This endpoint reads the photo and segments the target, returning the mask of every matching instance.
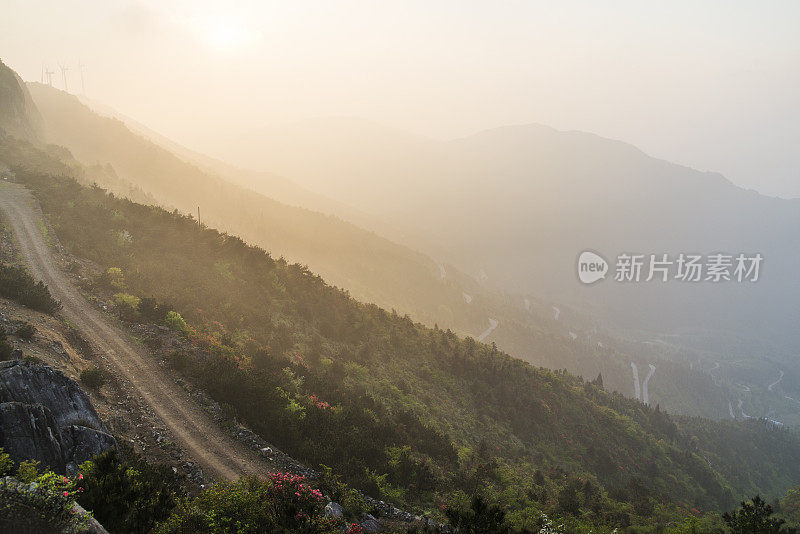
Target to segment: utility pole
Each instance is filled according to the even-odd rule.
[[[45,72],[46,74],[49,86],[52,87],[52,76],[54,73],[54,71],[52,71],[46,70]]]
[[[68,70],[68,67],[63,65],[62,66],[59,62],[59,67],[62,73],[63,82],[64,84],[64,89],[67,93],[68,91],[68,87],[66,75],[66,71]]]
[[[200,216],[200,208],[198,205],[197,210],[197,216],[198,226],[201,227]]]

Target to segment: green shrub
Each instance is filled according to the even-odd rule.
[[[33,338],[36,332],[36,327],[29,323],[26,323],[17,329],[16,334],[19,338],[29,341]]]
[[[14,464],[9,455],[0,447],[0,477],[7,476],[11,474],[13,470]]]
[[[140,315],[146,320],[152,322],[162,322],[165,318],[165,311],[162,306],[160,306],[155,298],[151,297],[145,297],[140,300],[138,308]]]
[[[24,484],[32,483],[36,484],[36,491],[21,490],[15,482],[6,483],[0,479],[0,532],[51,532],[68,533],[89,532],[87,525],[87,516],[75,513],[73,509],[73,498],[81,489],[76,482],[51,471],[39,472],[38,462],[30,461],[21,463],[15,478]],[[9,475],[8,461],[4,461],[2,450],[0,450],[0,475]]]
[[[7,342],[7,336],[6,332],[4,328],[0,327],[0,361],[3,361],[11,359],[11,355],[13,351],[13,347]]]
[[[731,512],[723,514],[723,519],[729,528],[732,534],[765,533],[766,534],[789,534],[796,531],[784,528],[785,520],[784,519],[773,517],[773,507],[763,501],[758,494],[750,501],[740,503],[740,508]]]
[[[105,384],[106,380],[105,373],[99,368],[93,366],[82,371],[79,378],[82,383],[89,388],[94,390],[98,390]]]
[[[361,493],[344,483],[339,475],[334,474],[332,468],[324,465],[320,465],[322,473],[320,483],[320,489],[333,501],[338,503],[343,507],[346,517],[359,519],[367,510],[366,503]]]
[[[324,507],[326,503],[321,492],[308,486],[304,478],[282,473],[273,473],[265,481],[254,477],[245,477],[235,482],[222,482],[206,490],[194,500],[185,502],[176,508],[172,516],[157,529],[158,533],[247,533],[278,533],[301,532],[307,534],[316,534],[342,532],[341,525],[336,529],[336,520],[324,518]]]
[[[117,267],[109,267],[103,275],[101,281],[106,287],[120,291],[124,291],[125,287],[124,275],[121,269]]]
[[[466,510],[448,508],[445,513],[451,526],[455,528],[456,532],[483,533],[510,534],[514,532],[506,519],[506,514],[504,510],[496,505],[488,505],[481,496],[474,496],[470,508]]]
[[[138,308],[140,304],[140,299],[134,295],[120,292],[114,295],[114,302],[117,310],[121,318],[128,321],[131,321],[138,317]]]
[[[116,449],[112,448],[81,465],[83,492],[77,495],[78,503],[93,514],[100,523],[111,532],[144,533],[152,531],[157,522],[164,520],[169,516],[176,504],[180,486],[176,477],[168,466],[149,464],[129,448],[123,452],[127,461],[121,462]]]
[[[16,471],[15,476],[19,481],[26,483],[32,482],[40,475],[39,461],[35,460],[26,460],[19,464]]]
[[[61,308],[61,304],[53,298],[48,289],[41,281],[37,281],[22,267],[2,263],[0,267],[0,295],[13,300],[32,309],[46,313],[53,314]]]
[[[174,311],[169,311],[166,315],[165,320],[165,324],[171,329],[177,332],[181,333],[185,335],[189,333],[190,329],[188,325],[179,313]]]

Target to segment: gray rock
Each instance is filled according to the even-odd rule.
[[[21,402],[27,404],[41,404],[50,410],[59,428],[65,428],[76,424],[108,432],[88,397],[76,382],[48,366],[21,361],[12,360],[0,363],[0,402]]]
[[[325,507],[324,511],[325,517],[336,518],[341,518],[343,514],[343,508],[337,503],[333,502],[329,502]]]
[[[89,398],[73,380],[47,366],[17,360],[0,362],[0,445],[16,463],[34,458],[57,473],[75,473],[81,463],[117,444],[98,415]]]
[[[73,503],[72,509],[75,514],[84,521],[88,534],[109,534],[107,530],[88,512],[81,506],[77,503]]]
[[[377,520],[372,515],[368,514],[364,514],[362,518],[361,525],[365,532],[372,534],[376,533],[381,531],[381,527]]]
[[[71,475],[76,474],[80,465],[86,461],[110,448],[116,448],[117,444],[115,438],[108,433],[83,426],[74,425],[70,428],[71,440],[71,447],[68,447],[65,455],[67,472]]]
[[[47,466],[55,472],[65,473],[65,463],[60,436],[56,423],[50,410],[41,405],[27,404],[19,402],[2,402],[0,406],[0,445],[16,464],[31,459],[39,460],[43,466]]]

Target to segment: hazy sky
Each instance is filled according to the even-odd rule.
[[[67,1],[0,0],[0,57],[27,80],[40,80],[43,62],[56,72],[53,85],[64,86],[57,62],[67,65],[69,91],[78,92],[81,84],[77,64],[83,62],[87,95],[186,145],[215,156],[215,141],[234,131],[249,131],[261,126],[315,116],[357,116],[429,136],[449,138],[500,125],[536,122],[562,129],[579,129],[630,142],[656,156],[702,169],[722,172],[736,183],[770,195],[800,196],[800,1],[643,2],[487,1],[305,1],[255,2],[151,1],[120,2],[105,0]]]

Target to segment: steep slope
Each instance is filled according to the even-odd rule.
[[[318,207],[392,235],[401,224],[387,226],[376,223],[377,217],[359,213],[306,191],[274,175],[252,174],[194,154],[136,124],[131,126],[162,145],[158,146],[132,133],[119,121],[92,113],[73,96],[38,84],[29,85],[47,120],[49,140],[68,146],[79,160],[96,164],[85,172],[85,183],[97,182],[117,193],[148,203],[154,203],[192,213],[199,204],[203,221],[244,236],[249,241],[266,246],[275,253],[311,266],[329,281],[350,291],[355,297],[407,313],[431,326],[435,324],[477,337],[483,332],[489,332],[486,342],[496,341],[503,349],[530,362],[552,368],[565,368],[591,379],[602,373],[607,388],[633,395],[630,374],[631,359],[642,365],[654,364],[660,369],[651,386],[651,402],[682,413],[712,417],[728,417],[729,393],[714,387],[711,377],[667,362],[661,353],[650,354],[643,360],[637,355],[650,349],[641,345],[617,343],[599,331],[588,314],[525,295],[502,292],[461,273],[449,264],[441,265],[427,257],[334,218],[284,205],[218,178],[209,168],[235,181],[280,196],[288,202]],[[411,174],[414,183],[405,181],[393,196],[398,200],[410,192],[419,198],[435,181]],[[339,150],[340,144],[320,145],[321,159]],[[423,140],[408,136],[401,145],[419,147]],[[479,249],[490,249],[494,244],[478,238]],[[384,160],[379,152],[371,156],[376,163]],[[400,170],[409,163],[399,159],[395,162]],[[697,385],[689,391],[681,390],[688,382]],[[497,329],[488,330],[493,320],[498,322]],[[358,154],[351,154],[349,160],[358,161]],[[179,157],[161,147],[176,151]],[[258,184],[266,175],[267,183]]]
[[[120,121],[96,115],[70,95],[39,84],[31,84],[30,88],[38,107],[46,118],[46,137],[48,141],[67,147],[78,160],[89,164],[98,163],[111,165],[115,174],[132,185],[152,195],[161,205],[194,215],[199,205],[203,222],[241,235],[249,241],[266,246],[277,255],[313,266],[327,279],[362,299],[411,313],[427,322],[436,322],[436,308],[462,301],[461,291],[438,283],[440,267],[429,258],[329,216],[285,205],[241,187],[236,186],[185,162],[166,150],[130,132]],[[479,324],[471,325],[461,317],[454,326],[461,331],[482,332],[484,316]],[[97,181],[118,193],[128,195],[128,187]]]
[[[190,149],[152,130],[145,125],[99,102],[78,96],[80,102],[99,115],[119,120],[133,133],[146,139],[158,146],[167,150],[184,161],[197,167],[205,173],[218,176],[232,183],[255,191],[283,204],[303,208],[328,215],[333,215],[355,223],[368,217],[368,216],[343,203],[335,201],[301,186],[283,176],[268,172],[243,169]]]
[[[13,71],[0,62],[0,124],[5,133],[17,137],[28,140],[35,140],[40,133],[41,120],[22,79]]]
[[[441,258],[474,275],[485,273],[484,284],[506,291],[533,293],[594,315],[641,356],[667,358],[693,371],[723,364],[722,382],[740,395],[759,388],[757,403],[790,418],[796,410],[784,396],[797,397],[800,376],[796,356],[800,348],[798,331],[800,282],[795,274],[800,267],[800,242],[792,229],[800,225],[800,201],[769,198],[736,187],[719,174],[701,172],[650,157],[631,145],[580,132],[562,132],[538,124],[499,128],[448,142],[408,136],[367,122],[328,119],[307,122],[257,138],[233,138],[226,154],[268,167],[326,195],[381,214],[397,231],[387,236]],[[624,252],[676,256],[681,253],[714,254],[761,253],[764,259],[762,276],[757,283],[616,283],[613,279],[616,256]],[[612,263],[610,279],[588,287],[579,283],[575,274],[577,255],[587,249],[599,251]],[[791,376],[774,395],[759,390],[782,370]]]
[[[29,267],[37,278],[44,281],[54,295],[62,303],[64,316],[104,353],[119,377],[132,383],[137,392],[155,411],[174,436],[198,461],[218,476],[231,479],[244,474],[262,474],[269,471],[255,456],[219,430],[210,418],[188,400],[185,393],[175,384],[161,377],[156,362],[148,358],[141,349],[90,305],[59,269],[52,257],[41,229],[41,217],[31,206],[29,194],[18,186],[4,183],[0,191],[0,208],[11,226]]]
[[[617,344],[595,331],[591,318],[560,305],[564,312],[555,318],[551,304],[533,297],[499,292],[447,265],[439,265],[430,258],[334,218],[281,204],[228,182],[198,167],[211,168],[244,183],[261,178],[186,151],[150,132],[144,132],[196,163],[197,167],[130,131],[121,122],[94,114],[71,95],[36,84],[29,85],[47,121],[49,140],[69,147],[77,158],[102,170],[109,161],[114,166],[106,174],[96,173],[90,179],[128,197],[193,213],[199,204],[203,221],[238,234],[289,259],[308,265],[330,282],[351,292],[355,297],[406,313],[431,326],[435,324],[477,337],[483,332],[490,332],[485,341],[496,341],[503,349],[530,362],[552,368],[565,368],[591,379],[602,373],[608,388],[633,395],[629,372],[631,358],[635,358],[639,348]],[[710,378],[667,365],[657,354],[645,361],[661,368],[651,387],[653,403],[694,415],[727,417],[727,396],[714,388]],[[301,202],[369,223],[372,219],[295,188],[277,187],[288,201]],[[687,394],[673,395],[685,383],[700,385]],[[269,181],[260,188],[274,193],[276,179],[269,175]],[[498,328],[488,331],[492,321],[498,321]]]
[[[65,179],[24,170],[48,155],[0,144],[0,156],[15,163],[19,179],[34,189],[62,243],[73,253],[94,260],[104,267],[120,267],[125,276],[125,290],[135,297],[156,296],[159,305],[135,313],[165,309],[179,310],[189,323],[185,336],[208,352],[201,357],[179,351],[170,357],[173,365],[233,409],[254,428],[309,463],[330,465],[352,482],[391,501],[427,507],[461,498],[463,491],[481,488],[530,519],[534,510],[546,510],[581,526],[587,521],[605,525],[662,524],[688,514],[676,501],[707,509],[725,509],[754,484],[765,493],[778,494],[800,477],[800,441],[792,432],[770,432],[758,424],[697,422],[711,434],[726,432],[729,438],[710,451],[662,412],[602,390],[575,377],[534,368],[485,345],[427,328],[373,306],[360,304],[300,266],[287,264],[230,236],[199,226],[187,217],[121,200]],[[763,450],[742,449],[741,444],[759,437]],[[701,457],[713,453],[718,472]],[[565,495],[550,503],[541,494]],[[729,479],[719,474],[726,470],[738,474]],[[100,287],[102,280],[96,280],[86,288]],[[761,474],[741,474],[742,468]]]

